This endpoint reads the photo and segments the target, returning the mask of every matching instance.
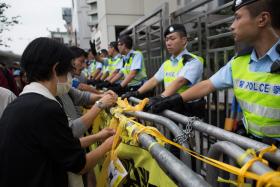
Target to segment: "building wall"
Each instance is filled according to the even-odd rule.
[[[88,27],[88,22],[89,18],[88,15],[89,7],[86,3],[86,0],[74,0],[74,5],[72,15],[73,13],[73,31],[76,32],[77,42],[77,46],[78,46],[84,49],[88,49],[89,48],[89,44],[88,44],[91,37],[91,31],[89,25]]]
[[[130,15],[139,16],[143,16],[144,14],[144,1],[142,0],[105,0],[103,1],[106,5],[106,14],[109,14],[124,15],[132,16]],[[103,0],[100,0],[98,1],[102,1]]]
[[[93,39],[101,38],[101,43],[99,47],[97,43],[97,48],[101,49],[103,48],[107,48],[108,44],[112,41],[115,41],[117,36],[116,37],[116,32],[115,27],[118,26],[128,26],[144,15],[144,1],[142,0],[97,0],[98,20],[98,25],[97,29],[93,35]]]
[[[97,4],[98,26],[96,31],[91,35],[94,40],[95,37],[101,37],[101,44],[98,48],[107,48],[109,42],[116,40],[116,35],[115,26],[128,26],[132,24],[142,17],[149,14],[162,5],[163,3],[168,2],[169,4],[169,12],[173,12],[183,6],[188,2],[193,0],[96,0]]]

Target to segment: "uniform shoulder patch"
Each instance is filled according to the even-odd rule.
[[[188,62],[194,59],[191,55],[187,54],[183,54],[185,55],[182,55],[183,61],[183,65],[184,65]]]

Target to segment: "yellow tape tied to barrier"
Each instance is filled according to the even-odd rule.
[[[238,180],[236,182],[234,181],[225,180],[220,178],[218,180],[222,182],[226,182],[234,184],[238,186],[244,186],[244,178],[252,179],[257,181],[257,187],[280,186],[280,172],[273,172],[267,173],[261,176],[247,170],[252,166],[255,161],[260,161],[266,164],[269,163],[261,157],[267,152],[272,152],[276,150],[276,147],[274,146],[264,149],[260,151],[259,156],[256,156],[255,152],[251,150],[246,151],[246,153],[239,158],[239,163],[249,154],[253,155],[253,159],[246,163],[243,167],[239,168],[205,156],[201,155],[170,140],[163,136],[156,128],[143,126],[143,125],[121,114],[125,111],[138,111],[143,109],[145,105],[148,101],[148,99],[145,99],[136,106],[134,107],[129,104],[127,100],[120,100],[120,98],[117,102],[118,107],[115,108],[110,112],[113,113],[113,118],[111,121],[110,127],[117,129],[113,145],[112,150],[109,155],[106,159],[104,163],[102,168],[100,181],[98,181],[98,187],[104,187],[107,175],[106,176],[109,163],[111,160],[115,161],[117,157],[116,148],[117,145],[120,140],[122,131],[125,129],[125,125],[129,122],[134,125],[134,129],[139,129],[134,133],[129,133],[132,137],[133,142],[138,142],[138,138],[139,134],[144,133],[148,134],[165,143],[175,146],[180,149],[184,151],[197,159],[202,161],[215,167],[228,172],[234,174],[238,176]],[[156,144],[149,145],[149,150],[155,145]]]

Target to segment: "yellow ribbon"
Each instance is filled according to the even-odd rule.
[[[245,164],[242,168],[238,168],[222,162],[199,154],[168,139],[161,134],[156,128],[150,127],[146,127],[139,123],[121,114],[124,111],[138,111],[143,109],[145,105],[148,101],[147,98],[134,107],[130,105],[127,100],[119,100],[117,101],[118,107],[113,110],[113,119],[117,119],[119,123],[117,128],[117,132],[115,136],[113,146],[109,157],[108,155],[105,161],[101,172],[107,177],[106,172],[102,171],[107,169],[110,160],[115,160],[117,156],[116,155],[115,151],[117,143],[120,139],[121,133],[125,128],[125,123],[130,122],[136,126],[136,132],[130,133],[133,140],[138,142],[138,137],[140,133],[144,133],[148,134],[165,143],[175,146],[180,149],[186,152],[192,156],[204,162],[222,170],[229,172],[238,176],[238,179],[236,183],[239,186],[244,186],[244,177],[258,181],[258,187],[270,185],[271,186],[280,184],[279,182],[280,172],[273,172],[260,176],[254,173],[247,171],[255,161],[265,162],[261,157],[267,152],[272,152],[276,150],[274,146],[261,150],[258,158],[254,150],[248,150],[237,160],[241,163],[247,155],[252,154],[254,158]],[[149,146],[149,150],[157,143],[155,142]],[[229,182],[230,180],[219,179],[225,181]],[[102,186],[96,185],[99,187],[104,187]],[[104,180],[103,178],[100,180]]]

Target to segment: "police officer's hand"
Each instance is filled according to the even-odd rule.
[[[108,88],[109,87],[113,85],[108,81],[104,81],[103,86],[104,87]]]
[[[98,80],[87,80],[87,84],[94,86],[96,86],[98,84]]]
[[[149,102],[148,103],[145,107],[144,109],[145,111],[149,111],[151,106],[160,101],[163,100],[164,97],[160,95],[158,96],[156,96],[149,98]]]
[[[104,84],[104,81],[100,81],[100,82],[96,84],[96,88],[98,89],[102,89]]]
[[[113,86],[108,88],[108,89],[113,91],[119,95],[120,97],[124,92],[125,94],[126,88],[127,87],[122,87],[121,84],[117,84]]]
[[[150,111],[153,113],[157,113],[161,112],[166,109],[172,109],[178,106],[182,106],[184,104],[183,99],[180,94],[177,94],[163,98],[160,102],[158,101],[154,103],[154,104],[150,106]]]
[[[95,40],[91,41],[92,40],[89,40],[90,48],[93,55],[96,56],[97,54],[95,43]]]
[[[136,97],[136,98],[140,96],[141,94],[140,95],[139,91],[131,91],[133,92],[128,92],[124,94],[123,94],[121,98],[123,99],[131,97]]]

